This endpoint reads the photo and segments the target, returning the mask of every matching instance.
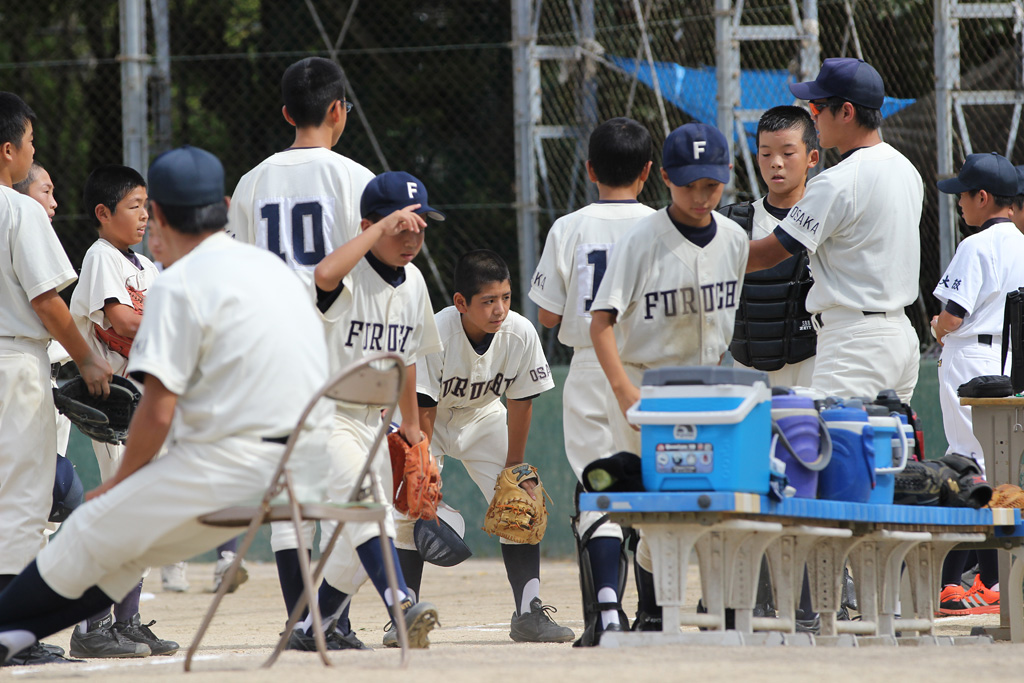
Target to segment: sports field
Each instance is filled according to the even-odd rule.
[[[408,670],[398,669],[399,652],[378,647],[386,618],[375,592],[365,589],[356,597],[351,619],[360,639],[377,649],[373,652],[344,651],[331,654],[335,668],[324,669],[315,653],[286,652],[271,671],[259,670],[284,622],[282,602],[273,564],[249,564],[251,580],[227,598],[203,644],[193,674],[182,673],[183,650],[174,656],[129,660],[91,660],[86,663],[0,669],[0,680],[97,680],[142,681],[176,680],[299,683],[371,681],[375,683],[481,683],[495,681],[634,683],[645,681],[737,682],[814,680],[834,682],[901,681],[973,681],[1001,670],[1000,680],[1015,680],[1024,669],[1024,647],[1005,644],[964,647],[837,648],[775,647],[664,647],[617,649],[574,649],[567,645],[516,644],[508,638],[511,599],[500,560],[472,560],[450,569],[428,567],[424,579],[424,597],[439,606],[442,628],[433,631],[431,649],[413,651]],[[209,602],[212,565],[192,564],[189,569],[190,591],[184,594],[160,593],[158,576],[153,581],[154,598],[142,604],[143,619],[158,621],[153,628],[160,637],[174,639],[184,646],[189,642]],[[579,631],[582,623],[575,563],[548,560],[542,566],[543,598],[558,608],[556,620]],[[938,622],[941,635],[967,635],[972,626],[998,623],[998,616],[949,617]],[[698,573],[691,566],[690,605],[697,603]],[[70,629],[46,640],[67,647]],[[636,604],[631,590],[625,604]]]

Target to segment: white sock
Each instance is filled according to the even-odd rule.
[[[519,613],[522,615],[530,612],[530,604],[534,598],[540,598],[540,583],[539,578],[534,578],[527,582],[523,589]]]
[[[613,588],[605,586],[599,590],[597,596],[598,602],[607,603],[614,603],[618,602],[616,591]],[[602,628],[606,628],[611,624],[620,624],[618,611],[615,609],[601,610]]]
[[[387,587],[384,592],[384,599],[387,606],[390,607],[394,604],[395,601],[390,587]],[[408,597],[403,591],[399,590],[397,593],[398,597],[398,603],[402,602]]]
[[[313,618],[310,612],[305,619],[300,623],[295,626],[294,630],[300,630],[304,633],[308,633],[312,626],[313,622]]]
[[[9,631],[0,632],[0,644],[7,648],[7,658],[3,661],[5,662],[22,650],[33,645],[36,641],[34,634],[26,630],[13,630]]]
[[[988,589],[995,592],[999,592],[999,584],[998,582]]]

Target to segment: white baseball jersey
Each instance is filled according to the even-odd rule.
[[[503,393],[511,399],[526,399],[553,388],[554,383],[537,333],[531,322],[512,310],[493,337],[487,349],[481,354],[474,349],[462,325],[461,314],[453,305],[434,315],[444,351],[422,356],[417,364],[417,391],[438,402],[438,422],[450,410],[481,409],[497,401]],[[506,453],[499,454],[504,462]]]
[[[616,243],[638,220],[653,213],[653,209],[637,202],[609,202],[591,204],[558,219],[552,226],[547,236],[543,252],[533,277],[529,297],[541,307],[563,317],[559,326],[558,338],[563,344],[577,349],[592,346],[589,331],[591,317],[589,311]]]
[[[808,311],[814,313],[838,306],[860,311],[899,311],[916,300],[919,291],[920,245],[919,225],[923,200],[923,185],[920,175],[908,159],[888,144],[882,143],[856,150],[838,164],[809,180],[805,194],[779,226],[808,250],[814,282],[806,301]]]
[[[241,178],[230,203],[228,233],[240,240],[266,249],[278,255],[310,285],[313,279],[313,270],[323,257],[358,234],[360,219],[360,198],[365,187],[374,176],[367,168],[327,148],[286,149],[269,157]]]
[[[683,236],[668,217],[667,210],[661,210],[641,220],[619,240],[591,310],[614,310],[617,314],[616,324],[623,331],[618,353],[623,363],[649,368],[670,365],[715,365],[728,347],[733,335],[736,308],[739,301],[749,250],[748,235],[738,224],[716,212],[711,212],[718,229],[714,237],[705,247],[699,247]]]
[[[162,273],[149,289],[145,314],[133,345],[127,371],[154,375],[179,399],[171,440],[207,443],[235,436],[279,436],[289,434],[303,406],[326,379],[327,357],[322,326],[318,324],[311,300],[300,282],[287,276],[278,259],[266,252],[231,240],[226,234],[217,233],[205,239],[193,251]],[[315,365],[293,359],[320,359]],[[259,302],[254,308],[242,302]]]
[[[31,307],[31,300],[50,290],[60,291],[75,280],[76,275],[52,227],[45,211],[38,202],[5,186],[0,186],[0,244],[4,245],[0,253],[0,337],[15,337],[45,343],[51,336]]]
[[[160,566],[212,549],[238,532],[199,524],[198,517],[223,507],[252,503],[264,493],[285,446],[260,439],[290,433],[306,404],[325,381],[327,354],[322,327],[302,283],[275,256],[217,233],[207,238],[160,276],[149,290],[146,311],[132,349],[129,372],[151,374],[179,397],[166,452],[96,499],[81,505],[37,559],[39,572],[53,589],[73,599],[92,585],[118,601],[135,586],[146,566]],[[308,419],[309,428],[293,452],[291,471],[300,487],[316,486],[326,467],[325,448],[330,421],[330,406],[324,405]]]
[[[78,331],[97,354],[106,359],[115,373],[123,375],[127,366],[127,359],[112,349],[97,336],[95,325],[108,330],[111,325],[104,312],[105,303],[113,298],[120,304],[133,307],[129,287],[144,299],[147,291],[158,274],[156,266],[144,255],[136,254],[142,268],[137,267],[121,251],[101,237],[90,247],[83,260],[79,281],[71,298],[70,310]]]
[[[419,269],[411,263],[404,267],[404,281],[396,285],[382,276],[382,271],[390,280],[392,268],[371,262],[372,254],[368,254],[345,277],[340,286],[342,290],[326,310],[321,313],[327,336],[331,371],[335,372],[372,353],[391,352],[398,354],[411,366],[423,355],[439,351],[441,347],[425,282]]]
[[[1024,236],[1008,218],[978,233],[968,237],[961,242],[932,294],[944,304],[951,301],[963,307],[968,314],[959,328],[949,333],[945,338],[966,341],[976,340],[977,336],[983,334],[1001,337],[1006,294],[1024,285]]]

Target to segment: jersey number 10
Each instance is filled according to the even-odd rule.
[[[314,266],[320,262],[327,253],[324,230],[324,213],[322,205],[317,201],[302,201],[292,204],[289,212],[287,207],[277,203],[267,203],[260,208],[260,216],[266,223],[267,249],[281,257],[287,263],[302,266]],[[282,242],[282,238],[291,242],[290,249]],[[281,231],[283,221],[285,229]]]

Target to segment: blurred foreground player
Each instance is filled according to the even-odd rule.
[[[132,423],[121,466],[113,477],[88,495],[89,499],[65,523],[65,528],[0,595],[0,659],[5,662],[46,635],[60,630],[121,599],[137,584],[144,569],[204,551],[233,536],[236,531],[204,526],[197,521],[201,515],[258,498],[267,486],[285,446],[279,440],[291,431],[304,405],[323,383],[326,348],[313,305],[303,305],[302,286],[276,257],[232,240],[223,233],[227,208],[223,193],[223,169],[217,158],[198,148],[184,147],[162,154],[149,169],[152,229],[160,233],[168,270],[150,288],[145,317],[136,336],[128,372],[143,381],[146,389]],[[318,411],[294,455],[294,475],[304,489],[314,486],[305,473],[322,471],[329,406]],[[166,440],[167,454],[154,459]]]

